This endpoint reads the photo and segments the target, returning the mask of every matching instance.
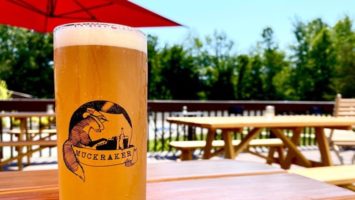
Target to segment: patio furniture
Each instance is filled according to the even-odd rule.
[[[282,170],[277,171],[275,168],[268,165],[249,162],[245,162],[226,160],[193,161],[165,163],[158,163],[148,164],[147,175],[147,199],[150,200],[172,199],[170,200],[191,199],[199,200],[212,199],[247,199],[251,200],[270,199],[280,200],[285,199],[295,200],[302,199],[341,199],[343,200],[355,198],[355,194],[351,191],[294,174],[289,174]],[[58,200],[57,170],[47,170],[44,171],[0,172],[0,199],[43,200],[47,199]],[[252,173],[257,171],[262,173]]]
[[[354,190],[352,191],[355,191],[355,186],[352,184],[355,183],[355,165],[342,165],[340,166],[319,167],[311,168],[301,168],[288,170],[289,173],[292,173],[300,175],[320,181],[339,186]]]
[[[181,112],[172,112],[171,115],[173,117],[198,117],[203,116],[203,112],[197,111],[192,111],[192,112],[187,110],[187,106],[183,106]],[[196,137],[196,132],[195,127],[187,126],[187,140],[194,140]]]
[[[51,136],[55,134],[53,129],[48,129],[48,137],[36,139],[34,138],[32,133],[35,133],[36,131],[29,129],[28,123],[28,119],[32,117],[55,117],[55,113],[45,112],[4,112],[0,114],[0,118],[8,117],[12,117],[20,120],[19,130],[10,130],[9,133],[17,136],[17,141],[1,141],[0,149],[2,150],[2,147],[8,146],[13,147],[18,151],[17,156],[12,157],[5,159],[0,159],[0,167],[12,161],[17,159],[18,170],[22,170],[23,168],[22,158],[27,156],[27,163],[30,163],[30,158],[33,153],[41,150],[45,147],[51,147],[55,146],[56,141],[48,142]],[[34,146],[41,146],[36,149],[31,148]],[[45,130],[38,130],[38,133],[43,133],[41,132]],[[25,152],[23,147],[27,147],[26,148]],[[2,130],[0,134],[3,134]],[[2,135],[0,137],[0,138],[4,137]]]
[[[352,130],[345,130],[331,129],[326,131],[329,133],[329,142],[332,149],[336,154],[341,164],[344,164],[344,160],[342,156],[341,155],[341,151],[345,148],[354,148],[355,146],[355,132]],[[338,94],[335,101],[333,116],[338,117],[355,117],[355,99],[343,98],[342,98],[341,94]],[[354,163],[355,161],[355,152],[352,159],[352,163]]]
[[[57,132],[56,128],[47,128],[43,129],[39,128],[40,129],[27,129],[26,132],[26,140],[34,140],[36,137],[40,140],[51,140],[56,137]],[[13,129],[5,131],[5,133],[10,135],[10,141],[14,141],[14,136],[18,139],[21,133],[21,129]],[[10,150],[11,157],[13,157],[14,153],[14,149],[12,147]],[[31,149],[31,145],[27,145],[29,149],[30,147]],[[51,148],[49,152],[51,156]],[[40,150],[39,150],[37,151],[42,151]],[[36,151],[35,151],[33,152],[38,152]]]
[[[269,152],[268,156],[265,156],[255,151],[253,151],[249,148],[247,148],[247,152],[251,153],[255,155],[266,159],[268,164],[270,164],[277,160],[280,164],[282,162],[284,158],[283,151],[284,145],[282,141],[280,139],[276,138],[272,138],[268,139],[254,139],[249,143],[249,147],[267,147],[269,148]],[[201,149],[205,147],[206,145],[206,141],[172,141],[169,145],[181,151],[180,159],[183,160],[192,160],[193,158],[193,152],[197,149]],[[222,140],[214,140],[212,143],[212,147],[217,148],[215,147],[220,148],[224,147],[224,141]],[[240,144],[241,140],[234,140],[233,139],[232,144],[234,147],[238,146]],[[274,158],[275,151],[278,155],[279,156],[275,157]],[[217,155],[220,152],[216,152]]]
[[[38,151],[42,150],[46,148],[52,147],[56,147],[57,145],[57,141],[55,140],[47,140],[41,139],[43,140],[29,141],[16,141],[0,142],[0,147],[15,147],[18,149],[20,149],[25,146],[29,146],[32,148],[28,149],[24,152],[20,151],[18,151],[18,155],[14,157],[3,160],[0,161],[0,171],[1,171],[3,166],[15,160],[17,160],[21,159],[26,156],[29,157],[34,153]],[[21,171],[21,165],[20,167],[18,162],[19,171],[20,169]],[[37,147],[34,149],[31,147]]]
[[[267,165],[258,163],[227,160],[203,160],[201,161],[171,162],[169,163],[152,163],[147,165],[147,199],[157,200],[164,199],[193,199],[197,200],[216,199],[291,199],[354,199],[355,195],[353,192],[294,174],[288,174],[283,170]],[[30,200],[58,199],[58,179],[57,170],[47,170],[43,171],[0,172],[0,199],[17,199]]]
[[[33,129],[29,129],[31,130],[27,130],[27,133],[33,137],[39,135],[44,134],[49,136],[56,135],[57,131],[56,129],[39,129],[35,130]],[[17,129],[11,129],[13,130],[6,131],[6,133],[16,135],[17,137],[21,134],[21,130]]]
[[[233,177],[215,178],[179,181],[163,182],[149,183],[147,186],[147,199],[158,200],[169,200],[192,199],[196,200],[215,199],[227,199],[236,200],[240,199],[257,200],[266,200],[270,199],[277,200],[289,200],[332,199],[339,199],[346,200],[355,199],[355,194],[352,192],[345,189],[293,174],[267,174],[264,175]]]
[[[147,182],[154,182],[173,181],[193,179],[216,178],[225,177],[244,176],[283,173],[287,173],[286,171],[276,167],[259,163],[243,161],[225,160],[201,160],[197,161],[175,162],[149,163],[147,165]],[[0,172],[0,194],[15,190],[28,190],[42,188],[57,188],[58,182],[58,170],[53,170],[18,171],[6,172]]]
[[[186,117],[168,118],[167,121],[171,123],[182,124],[209,129],[206,139],[206,145],[204,148],[204,152],[203,159],[209,159],[213,154],[211,153],[212,147],[212,143],[215,137],[216,129],[221,129],[224,142],[224,146],[225,158],[233,159],[248,146],[251,140],[258,136],[263,129],[268,128],[277,137],[282,140],[285,146],[288,150],[284,164],[281,166],[285,169],[288,169],[292,163],[301,165],[306,167],[323,166],[329,166],[333,164],[331,159],[328,142],[324,132],[324,128],[328,128],[351,129],[352,125],[355,125],[355,117],[333,117],[311,116],[279,116],[271,117],[250,116],[246,117]],[[297,147],[299,144],[301,136],[301,131],[306,127],[314,128],[315,134],[321,157],[321,162],[312,161],[307,159]],[[246,127],[250,127],[251,129],[238,146],[234,148],[232,142],[232,138],[233,130]],[[293,133],[291,138],[289,138],[282,132],[286,129],[291,130]]]

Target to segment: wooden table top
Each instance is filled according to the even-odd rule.
[[[286,171],[269,165],[259,163],[230,160],[201,160],[197,161],[176,162],[156,163],[147,164],[147,182],[154,182],[171,181],[191,179],[198,179],[210,177],[213,178],[221,177],[238,176],[279,173],[286,173]],[[42,188],[56,188],[58,184],[58,174],[57,170],[40,170],[36,171],[27,171],[5,172],[0,172],[0,193],[22,190],[28,190]]]
[[[339,127],[345,129],[351,129],[351,125],[355,125],[355,117],[331,117],[303,115],[293,115],[289,116],[277,116],[273,117],[255,116],[243,116],[221,117],[170,117],[166,120],[171,123],[182,124],[201,127],[206,128],[217,128],[225,129],[232,128],[255,127],[267,128],[300,127],[323,127],[332,128]]]
[[[289,172],[293,173],[307,177],[324,182],[337,185],[344,185],[351,183],[355,183],[355,165],[340,165],[336,166],[326,167],[304,168],[299,168],[288,170]]]
[[[156,200],[169,200],[192,199],[196,200],[217,199],[228,199],[259,200],[299,200],[322,199],[332,199],[336,198],[347,199],[355,199],[355,193],[351,191],[331,185],[293,174],[267,174],[265,175],[232,177],[208,179],[187,180],[183,181],[163,182],[151,183],[147,185],[147,199]]]
[[[196,179],[209,177],[213,178],[231,176],[241,176],[262,174],[281,173],[287,172],[279,168],[264,164],[252,162],[229,160],[198,160],[196,161],[173,162],[161,163],[156,163],[148,164],[147,169],[147,182],[154,182],[169,181],[189,179]]]
[[[281,173],[283,174],[271,174],[248,176],[238,176],[217,178],[195,179],[161,182],[155,182],[147,183],[147,200],[171,200],[192,199],[197,200],[216,199],[235,200],[239,199],[254,200],[282,200],[286,199],[291,200],[321,200],[329,199],[348,200],[355,199],[355,193],[345,189],[317,181],[293,174]],[[50,187],[16,191],[11,191],[0,193],[0,200],[58,200],[58,187]]]

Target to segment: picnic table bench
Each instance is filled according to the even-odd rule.
[[[206,137],[206,144],[203,151],[203,158],[208,159],[212,157],[212,143],[216,135],[216,130],[221,130],[222,137],[224,141],[224,152],[225,158],[234,159],[238,154],[246,149],[251,141],[259,135],[261,134],[262,130],[266,128],[270,130],[277,138],[281,139],[283,143],[288,150],[282,168],[289,169],[292,164],[297,164],[305,167],[324,166],[331,166],[333,163],[330,154],[328,141],[324,132],[325,128],[341,129],[348,130],[355,124],[355,117],[333,117],[294,115],[288,116],[277,116],[273,117],[257,116],[246,116],[224,117],[220,116],[214,117],[169,117],[167,121],[174,124],[192,126],[202,128],[208,130]],[[304,128],[310,128],[314,129],[315,137],[321,157],[320,161],[309,160],[298,148],[300,144],[301,135]],[[248,134],[244,137],[239,145],[235,147],[232,143],[234,131],[235,129],[251,128]],[[292,131],[292,137],[288,137],[285,133],[286,129]]]
[[[294,169],[288,170],[289,173],[293,173],[324,182],[335,185],[348,188],[355,191],[355,186],[353,185],[355,182],[355,165],[342,165],[338,166],[318,167],[310,168],[306,168]]]
[[[3,151],[3,147],[8,146],[12,147],[16,147],[18,154],[17,156],[13,156],[12,150],[11,153],[11,158],[3,160],[1,156],[0,164],[0,168],[4,165],[17,159],[17,164],[20,171],[23,167],[22,158],[27,155],[27,162],[30,163],[30,158],[33,153],[49,146],[55,146],[56,142],[54,139],[52,142],[47,142],[52,136],[56,134],[56,129],[42,129],[33,130],[35,129],[30,129],[28,124],[29,118],[36,117],[40,118],[43,117],[47,117],[54,118],[56,113],[48,112],[2,112],[0,115],[0,119],[6,117],[15,118],[20,120],[19,129],[13,129],[8,131],[11,137],[11,141],[4,141],[0,140],[1,143],[0,148],[0,154],[2,155]],[[36,149],[32,149],[33,145],[41,147]],[[14,135],[18,138],[15,142],[12,137]],[[2,138],[2,134],[4,134],[2,128],[0,132]],[[39,133],[47,133],[44,137]],[[23,152],[25,146],[27,147],[26,152]],[[39,134],[39,138],[35,137]]]
[[[25,141],[4,141],[0,142],[0,147],[16,147],[18,150],[18,156],[8,158],[0,161],[0,170],[1,170],[3,166],[15,160],[17,160],[21,159],[26,156],[30,157],[32,154],[45,148],[51,147],[55,147],[57,145],[57,141],[55,140],[49,140],[41,139],[43,140]],[[26,152],[22,152],[22,150],[21,148],[25,146],[30,147]],[[32,149],[35,145],[37,148]]]
[[[268,164],[275,162],[282,163],[284,158],[283,151],[284,145],[281,139],[275,138],[271,138],[267,139],[254,139],[249,143],[249,147],[269,147],[269,153],[267,157],[255,151],[252,151],[248,148],[247,151],[255,155],[266,159]],[[169,145],[181,151],[180,160],[193,160],[193,152],[197,149],[203,149],[206,145],[206,141],[172,141]],[[223,140],[214,140],[212,143],[212,147],[217,147],[219,148],[225,145]],[[232,143],[234,147],[238,146],[241,141],[239,140],[233,140]],[[215,154],[221,153],[222,149],[213,153]],[[278,152],[278,157],[274,157],[275,152]]]

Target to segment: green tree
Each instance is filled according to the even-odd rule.
[[[193,58],[183,46],[179,45],[175,45],[171,47],[166,47],[162,49],[161,56],[161,62],[163,67],[160,74],[161,78],[160,84],[156,89],[166,90],[167,92],[166,98],[173,99],[181,100],[192,99],[198,99],[198,94],[200,90],[200,86],[199,75],[198,71],[194,65]]]
[[[310,56],[310,61],[312,65],[313,69],[312,76],[314,83],[313,87],[311,91],[312,93],[308,95],[309,99],[314,100],[332,100],[335,92],[332,88],[332,81],[334,74],[335,62],[336,62],[335,58],[335,54],[333,46],[333,42],[331,38],[329,29],[325,27],[319,31],[319,32],[314,38],[311,45]]]
[[[262,69],[262,64],[263,66],[262,59],[258,54],[255,55],[251,57],[250,70],[250,75],[246,77],[248,77],[248,81],[246,81],[250,83],[250,88],[248,89],[249,93],[249,96],[244,97],[244,99],[250,99],[259,100],[263,99],[264,92],[263,90]]]
[[[193,58],[193,64],[199,75],[200,85],[201,89],[197,96],[201,99],[212,99],[217,100],[234,99],[235,97],[236,74],[235,70],[236,66],[236,62],[235,57],[230,54],[233,47],[233,42],[229,39],[225,33],[216,31],[212,36],[206,36],[203,41],[197,37],[190,37],[187,44],[189,53]]]
[[[206,52],[209,52],[209,57],[207,65],[206,75],[208,82],[205,89],[207,91],[207,95],[208,99],[221,100],[228,100],[235,99],[236,72],[236,64],[235,60],[231,55],[231,51],[233,47],[234,43],[229,39],[225,33],[215,31],[212,37],[206,37]]]
[[[219,64],[218,68],[213,70],[214,78],[212,84],[209,91],[209,99],[218,100],[230,100],[235,99],[235,84],[236,80],[235,71],[235,64],[227,61],[223,61]]]
[[[244,54],[237,56],[237,77],[236,94],[236,98],[240,100],[263,99],[263,88],[262,71],[261,73],[262,65],[262,59],[258,54],[250,56]]]
[[[353,29],[353,24],[351,19],[347,16],[343,19],[338,21],[333,28],[334,42],[334,46],[336,54],[336,63],[335,72],[336,70],[334,81],[334,89],[337,93],[341,93],[345,97],[355,97],[355,86],[353,83],[355,79],[355,32]]]
[[[307,90],[309,90],[312,86],[312,81],[310,76],[311,74],[311,68],[309,65],[309,57],[310,41],[309,36],[307,32],[307,25],[302,22],[297,22],[294,26],[294,33],[296,40],[296,44],[290,47],[293,54],[291,57],[294,65],[293,67],[291,79],[291,84],[295,91],[295,95],[297,100],[306,99]]]
[[[54,97],[53,63],[52,59],[53,57],[52,34],[42,34],[22,29],[0,25],[0,79],[4,79],[10,89],[31,94],[37,97]]]
[[[245,98],[249,97],[249,89],[251,89],[249,86],[251,80],[247,78],[251,75],[249,66],[250,64],[249,57],[246,55],[241,55],[237,57],[238,64],[237,65],[237,76],[236,95],[236,99],[247,99]]]
[[[188,41],[186,45],[187,47],[188,53],[192,56],[193,60],[193,64],[196,70],[196,73],[200,74],[199,75],[199,80],[200,90],[198,93],[198,98],[202,100],[207,100],[209,97],[210,91],[209,91],[213,81],[212,80],[214,76],[213,62],[213,57],[210,53],[208,48],[207,47],[206,42],[203,42],[200,38],[191,36],[185,41]]]
[[[272,28],[268,27],[263,30],[262,35],[263,40],[262,41],[263,50],[262,57],[263,69],[262,67],[263,77],[263,99],[270,100],[278,100],[283,99],[284,95],[282,91],[278,90],[277,87],[284,84],[284,79],[277,79],[279,78],[278,74],[282,72],[284,73],[288,71],[283,69],[288,69],[289,64],[285,57],[285,53],[279,50],[278,51],[278,46],[274,40],[274,33]]]
[[[158,89],[161,78],[160,74],[161,68],[160,50],[158,47],[158,39],[156,36],[148,35],[147,39],[148,49],[148,98],[151,99],[164,99],[164,94],[166,94],[166,92],[162,91],[162,89],[166,89],[165,87],[163,88]]]
[[[295,96],[302,100],[319,100],[332,99],[334,96],[334,92],[332,84],[332,80],[334,77],[334,70],[336,61],[335,58],[334,43],[330,33],[329,27],[320,19],[316,19],[306,24],[300,22],[296,23],[294,32],[296,37],[296,45],[292,46],[294,66],[292,73],[292,84],[295,89]]]
[[[1,80],[0,81],[0,100],[9,99],[11,95],[12,94],[8,91],[7,86],[5,81]]]

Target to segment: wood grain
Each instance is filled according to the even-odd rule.
[[[147,184],[147,200],[179,200],[184,199],[188,200],[192,199],[197,200],[215,199],[234,200],[242,199],[245,200],[267,200],[271,199],[276,200],[312,200],[316,199],[321,200],[328,200],[332,199],[341,200],[349,200],[355,198],[355,193],[348,190],[310,179],[298,175],[290,174],[269,174],[265,175],[251,176],[229,177],[204,179],[172,181],[168,182],[155,182]],[[45,188],[4,193],[0,194],[0,200],[58,200],[58,188],[54,187]],[[75,193],[72,198],[75,199]]]
[[[52,187],[57,187],[58,183],[58,175],[57,170],[41,170],[37,171],[27,171],[5,172],[0,172],[0,193],[2,193],[12,191],[35,189],[41,188]]]
[[[151,183],[147,185],[147,199],[150,200],[168,200],[192,199],[196,200],[217,199],[228,199],[259,200],[304,200],[328,198],[328,199],[344,197],[355,197],[355,193],[345,189],[330,185],[300,176],[291,174],[270,174],[268,175],[230,177],[199,180],[192,180],[156,183]]]
[[[321,167],[310,168],[302,169],[294,169],[288,171],[291,173],[293,173],[307,177],[332,184],[339,185],[343,185],[355,183],[355,165],[340,165],[342,166]]]
[[[200,160],[196,161],[187,161],[175,163],[153,163],[148,165],[147,178],[148,182],[153,182],[170,181],[190,179],[199,179],[215,177],[238,176],[254,175],[274,173],[285,173],[285,171],[280,169],[279,168],[264,164],[252,162],[229,160]]]
[[[295,127],[324,127],[328,128],[351,129],[351,125],[355,125],[355,117],[334,117],[312,116],[307,115],[303,116],[277,116],[270,118],[265,117],[261,116],[254,116],[220,117],[171,117],[166,120],[171,123],[182,124],[201,127],[205,128],[226,129],[230,129],[248,127],[273,128],[272,127],[282,128]]]
[[[236,148],[234,153],[229,150],[234,147],[229,137],[224,136],[225,142],[224,148],[225,150],[225,158],[233,158],[246,148],[251,140],[258,135],[263,128],[270,128],[272,132],[274,132],[277,137],[281,139],[289,150],[285,161],[282,166],[284,168],[289,168],[292,163],[308,167],[315,166],[331,166],[333,163],[330,157],[329,147],[324,134],[324,128],[328,128],[345,129],[350,130],[353,125],[355,125],[355,117],[331,117],[303,115],[293,115],[291,116],[277,116],[273,117],[255,116],[217,117],[174,117],[166,119],[171,123],[182,124],[190,126],[194,126],[204,128],[211,130],[221,129],[222,133],[226,134],[225,130],[243,128],[248,127],[252,129]],[[295,137],[290,140],[283,134],[282,130],[286,129],[290,129],[294,131],[295,135],[299,138],[300,130],[306,127],[316,128],[317,141],[321,155],[321,162],[314,162],[307,159],[297,148],[299,141],[295,141],[296,137]],[[211,138],[215,135],[209,132],[207,136],[206,145],[203,158],[207,159],[211,157]]]
[[[227,160],[200,160],[198,161],[175,162],[159,163],[152,163],[147,165],[147,182],[153,182],[170,181],[192,179],[200,179],[212,177],[242,176],[275,173],[285,173],[287,172],[278,168],[263,164],[250,162]],[[56,187],[58,183],[58,174],[57,170],[40,170],[38,171],[6,172],[0,172],[0,193],[13,191],[37,189],[39,188]]]

